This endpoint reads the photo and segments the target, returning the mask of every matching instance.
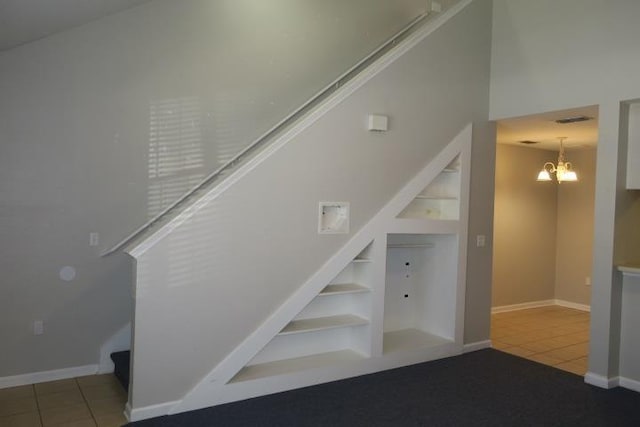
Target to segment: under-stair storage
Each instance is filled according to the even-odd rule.
[[[401,350],[436,346],[453,342],[455,338],[458,249],[458,235],[441,234],[389,234],[388,239],[384,303],[384,319],[383,354]]]
[[[458,156],[437,175],[434,180],[427,185],[397,217],[402,218],[429,219],[444,220],[459,220],[460,204],[460,161]]]
[[[172,406],[173,413],[346,378],[460,354],[463,348],[463,331],[471,128],[467,127],[408,183],[365,225],[352,236],[339,251],[328,258],[322,266],[294,291],[225,358],[220,361],[181,401]]]
[[[230,381],[238,382],[330,365],[341,362],[362,359],[371,355],[371,327],[370,322],[372,301],[371,296],[371,243],[356,257],[291,321]]]

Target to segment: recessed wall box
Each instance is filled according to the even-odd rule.
[[[350,206],[348,202],[319,202],[318,234],[345,234],[349,232],[349,212]]]
[[[378,115],[370,114],[368,117],[368,130],[378,132],[384,132],[388,130],[388,117],[383,115]]]

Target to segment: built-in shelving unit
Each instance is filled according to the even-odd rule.
[[[251,391],[249,395],[259,395],[264,380],[272,379],[281,383],[303,385],[312,378],[318,381],[330,374],[340,379],[351,372],[374,371],[458,354],[462,349],[462,331],[464,292],[464,269],[459,262],[464,256],[462,242],[466,242],[466,206],[468,195],[468,163],[462,162],[464,150],[451,152],[430,169],[407,186],[407,192],[393,208],[375,237],[355,256],[347,261],[342,270],[310,298],[302,310],[279,330],[228,383]]]
[[[324,264],[290,295],[283,297],[282,303],[264,322],[259,325],[189,393],[176,409],[189,410],[207,405],[220,404],[461,354],[463,350],[470,157],[472,131],[470,125],[448,144],[365,224],[346,239],[344,245],[329,257]],[[359,204],[348,202],[320,202],[320,227],[322,232],[336,232],[337,228],[325,222],[333,216],[342,217],[342,207],[362,208]],[[330,235],[317,237],[322,240],[335,239]]]
[[[457,274],[457,236],[437,234],[389,234],[388,242],[384,305],[384,328],[383,347],[385,353],[408,348],[426,347],[454,342],[455,334],[455,314]]]
[[[397,218],[412,218],[425,219],[448,220],[456,220],[459,218],[460,204],[460,161],[458,156],[437,175],[411,202],[400,214]]]
[[[232,378],[231,382],[240,382],[272,375],[277,375],[324,366],[329,364],[346,360],[354,360],[370,356],[371,330],[370,326],[371,306],[371,244],[369,244],[328,284],[324,287],[310,303],[292,320],[237,374]]]

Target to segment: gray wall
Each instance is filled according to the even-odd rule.
[[[585,278],[591,276],[593,248],[593,219],[594,205],[595,149],[572,150],[567,152],[567,159],[572,162],[579,175],[579,182],[559,185],[554,182],[538,182],[534,179],[544,163],[557,161],[557,152],[502,144],[497,144],[494,227],[493,288],[493,307],[555,299],[589,306],[591,287],[585,285]]]
[[[155,0],[141,6],[17,48],[0,53],[0,268],[2,275],[0,319],[0,377],[96,363],[100,344],[130,319],[130,278],[125,261],[118,257],[100,258],[99,253],[124,237],[204,175],[208,173],[424,10],[425,2],[416,0],[386,1],[241,0],[227,1],[193,0]],[[57,275],[62,266],[73,266],[78,273],[73,281],[63,282]],[[35,319],[45,320],[45,335],[33,337],[30,326]],[[88,247],[90,231],[100,233],[99,247]]]
[[[536,181],[537,173],[546,161],[556,161],[557,153],[551,151],[501,144],[497,144],[495,179],[494,243],[493,264],[493,306],[500,306],[553,299],[555,292],[557,199],[557,184],[550,182],[541,183]]]
[[[586,284],[586,278],[591,278],[592,271],[595,185],[596,157],[596,148],[567,151],[567,157],[579,175],[579,182],[573,183],[566,183],[558,186],[557,217],[556,263],[555,282],[555,299],[586,305],[590,305],[591,287]]]
[[[619,171],[620,166],[626,163],[626,144],[620,141],[621,101],[640,98],[638,79],[640,72],[640,28],[637,24],[637,18],[640,14],[640,2],[625,0],[606,1],[594,0],[541,0],[534,2],[527,0],[494,0],[490,115],[492,119],[521,116],[588,105],[599,105],[599,142],[597,157],[591,308],[591,342],[589,368],[592,378],[614,378],[618,372],[620,301],[620,278],[614,274],[614,235],[617,199],[624,193],[625,171]]]

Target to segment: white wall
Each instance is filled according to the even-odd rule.
[[[620,279],[613,272],[614,227],[616,216],[616,201],[624,191],[624,172],[618,173],[619,166],[626,163],[626,143],[619,144],[621,111],[620,101],[640,98],[638,79],[640,72],[640,28],[637,24],[637,18],[640,14],[640,2],[629,0],[616,0],[604,2],[600,0],[542,0],[533,2],[526,0],[494,0],[490,116],[492,120],[588,105],[599,105],[599,143],[597,154],[594,242],[591,312],[592,323],[589,371],[599,378],[616,377],[618,370],[620,299]]]
[[[2,274],[0,321],[0,377],[98,362],[100,344],[130,320],[130,276],[126,260],[119,257],[100,258],[98,253],[123,238],[176,196],[252,140],[424,10],[425,2],[416,0],[373,2],[366,0],[339,1],[235,0],[156,0],[130,10],[0,53],[0,270]],[[240,209],[256,212],[280,209],[263,195]],[[61,281],[57,274],[62,266],[73,266],[78,273],[72,282]],[[45,335],[33,337],[30,323],[37,318],[45,321]],[[88,247],[89,232],[100,232],[99,247]],[[343,166],[331,173],[336,179],[358,166]],[[250,241],[238,254],[244,251],[250,253],[254,248]],[[265,239],[259,233],[250,240]],[[355,211],[358,219],[367,213]]]
[[[351,235],[318,235],[316,231],[318,200],[350,201],[351,207],[351,234],[358,230],[416,173],[469,122],[487,122],[491,1],[474,1],[461,12],[312,125],[184,223],[138,257],[138,292],[136,300],[132,403],[134,409],[179,399],[245,338],[334,253]],[[494,158],[493,129],[485,123],[474,136],[474,154],[471,179],[482,201],[471,208],[470,233],[491,234],[493,170],[482,162]],[[467,300],[465,323],[482,325],[465,335],[465,340],[487,340],[491,267],[473,264],[466,288],[485,299]],[[390,131],[381,135],[365,131],[366,114],[373,112],[390,115]],[[486,259],[489,247],[468,256]]]

